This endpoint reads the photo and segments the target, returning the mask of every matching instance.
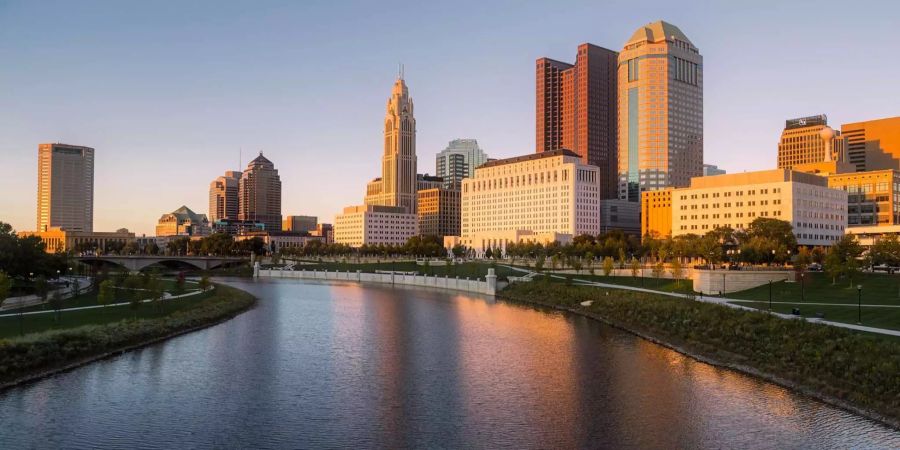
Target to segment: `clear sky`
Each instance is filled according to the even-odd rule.
[[[242,147],[244,164],[260,149],[275,163],[283,181],[283,214],[313,214],[330,223],[343,206],[362,202],[367,180],[379,175],[384,107],[401,61],[416,105],[419,171],[434,173],[434,155],[456,137],[476,138],[491,157],[507,157],[534,152],[534,59],[543,56],[573,62],[577,44],[587,42],[619,50],[637,27],[662,18],[680,27],[704,56],[705,160],[733,172],[774,168],[778,137],[785,118],[826,113],[833,127],[845,122],[900,115],[900,2],[786,1],[704,2],[670,1],[499,2],[189,1],[0,1],[0,219],[20,230],[35,229],[37,144],[60,141],[96,148],[94,230],[125,228],[152,235],[158,217],[183,205],[206,214],[209,182],[225,170],[237,170]]]

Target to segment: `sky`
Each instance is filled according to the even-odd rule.
[[[736,172],[775,168],[778,138],[787,118],[826,113],[835,129],[842,123],[900,115],[900,34],[896,29],[900,1],[759,1],[749,2],[631,1],[455,1],[451,2],[329,1],[0,1],[0,209],[0,220],[19,230],[35,229],[38,143],[58,142],[95,147],[94,230],[107,232],[121,228],[152,236],[158,217],[185,204],[198,213],[208,213],[208,183],[227,170],[240,170],[260,150],[274,163],[282,178],[284,215],[315,215],[329,224],[344,206],[362,203],[367,180],[380,175],[384,109],[400,62],[416,107],[418,171],[434,173],[434,155],[455,138],[476,138],[490,157],[502,158],[534,152],[535,59],[544,57],[573,62],[577,45],[586,41],[618,51],[637,28],[660,18],[678,26],[699,49],[704,59],[704,122],[705,162]]]

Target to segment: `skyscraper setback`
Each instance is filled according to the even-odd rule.
[[[370,205],[395,206],[405,207],[409,213],[415,213],[417,200],[416,177],[417,166],[416,147],[416,124],[413,108],[413,103],[402,75],[394,83],[391,96],[387,103],[384,125],[384,152],[382,158],[382,176],[373,180],[368,184],[365,204]]]
[[[699,51],[678,27],[663,21],[658,21],[639,28],[626,43],[618,58],[618,132],[619,198],[640,201],[640,191],[657,189],[669,186],[681,187],[689,185],[692,177],[702,176],[703,170],[703,65]]]
[[[600,198],[615,198],[617,190],[617,156],[618,152],[617,137],[617,52],[591,44],[585,43],[578,47],[575,65],[546,58],[539,58],[536,62],[536,151],[541,152],[562,149],[568,149],[579,155],[583,162],[600,168]]]
[[[93,191],[94,169],[94,148],[56,143],[39,144],[38,174],[37,230],[41,232],[48,231],[52,227],[59,227],[67,231],[93,232]]]

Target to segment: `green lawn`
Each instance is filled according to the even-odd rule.
[[[294,270],[310,270],[349,271],[354,272],[358,270],[365,272],[374,272],[378,270],[391,270],[409,272],[416,272],[421,274],[467,278],[485,278],[491,263],[471,262],[442,266],[419,266],[413,260],[393,263],[389,262],[379,263],[332,263],[298,264]],[[502,280],[509,276],[521,276],[525,273],[497,265],[494,270],[498,278]]]
[[[97,290],[87,290],[76,297],[67,299],[63,301],[63,308],[71,308],[98,305],[97,300]],[[23,308],[4,310],[0,314],[52,310],[48,302],[43,304],[36,305]],[[160,279],[161,286],[165,292],[173,293],[176,286],[175,280],[167,279]],[[129,291],[122,289],[116,289],[116,297],[114,303],[126,302],[130,300]],[[188,281],[185,284],[185,291],[198,290],[198,284]]]
[[[773,283],[773,301],[832,303],[857,303],[857,292],[856,285],[862,285],[862,303],[875,304],[900,305],[900,275],[891,275],[879,273],[874,274],[868,273],[859,275],[854,279],[851,287],[849,280],[837,280],[837,284],[832,284],[832,280],[823,273],[807,273],[803,283],[803,293],[801,299],[801,282],[781,282]],[[748,290],[733,293],[726,295],[731,298],[766,301],[770,298],[768,284]]]
[[[577,279],[586,280],[595,282],[643,288],[669,292],[676,291],[684,292],[686,290],[692,288],[692,281],[688,279],[676,280],[665,278],[618,276],[610,276],[583,274],[579,275],[569,274],[557,274],[555,275]]]
[[[856,324],[858,319],[858,292],[855,286],[862,285],[861,300],[862,304],[879,305],[900,305],[900,276],[877,273],[873,274],[869,273],[857,275],[851,288],[849,280],[838,280],[835,285],[824,273],[807,273],[804,280],[801,297],[801,286],[799,282],[777,282],[772,285],[772,302],[784,302],[783,304],[773,303],[773,311],[790,314],[793,308],[799,308],[803,317],[814,317],[818,313],[824,313],[824,320]],[[870,307],[862,306],[862,325],[900,330],[900,308]],[[768,310],[769,286],[765,285],[749,290],[728,294],[730,298],[757,300],[759,302],[734,302],[738,304]],[[849,304],[849,306],[814,305],[809,303]]]
[[[177,311],[191,308],[201,303],[215,293],[215,290],[182,299],[163,301],[156,305],[149,303],[142,303],[138,309],[133,309],[128,305],[73,311],[62,311],[57,320],[57,314],[52,313],[29,315],[14,315],[0,317],[0,339],[9,338],[26,334],[56,329],[65,329],[90,324],[104,324],[132,318],[154,318],[164,316]],[[8,310],[2,314],[11,314]]]

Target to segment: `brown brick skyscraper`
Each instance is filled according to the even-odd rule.
[[[600,167],[601,183],[601,198],[617,198],[618,147],[617,138],[617,52],[587,43],[579,45],[575,65],[565,63],[546,58],[539,58],[536,62],[536,151],[541,152],[564,148],[571,150],[580,155],[583,162]]]

